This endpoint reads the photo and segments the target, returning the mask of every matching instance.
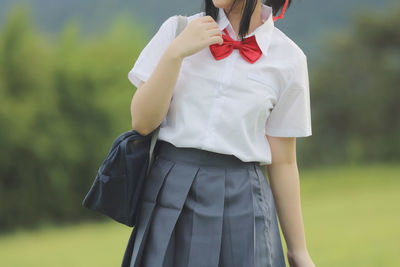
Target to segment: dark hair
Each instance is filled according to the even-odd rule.
[[[238,34],[242,41],[247,34],[249,29],[251,16],[253,13],[257,3],[257,0],[235,0],[227,13],[229,14],[235,5],[241,1],[245,1],[245,5],[240,23]],[[273,16],[276,16],[281,8],[282,8],[286,0],[261,0],[261,2],[271,7],[273,11]],[[218,8],[214,6],[213,1],[211,0],[205,0],[204,4],[205,4],[204,8],[205,14],[211,16],[215,20],[217,20],[218,14]],[[288,9],[292,1],[293,0],[289,0],[286,9]]]

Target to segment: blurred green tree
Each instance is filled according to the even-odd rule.
[[[73,21],[69,21],[60,35],[50,39],[31,25],[30,9],[23,6],[16,6],[10,14],[0,36],[0,177],[0,231],[12,230],[18,227],[35,227],[39,224],[51,221],[59,223],[75,221],[84,217],[100,217],[81,206],[81,202],[89,189],[98,169],[112,142],[121,132],[130,130],[130,101],[135,88],[127,80],[127,74],[140,50],[145,45],[144,40],[138,40],[137,36],[146,36],[143,32],[132,27],[132,23],[123,17],[119,17],[110,28],[105,30],[103,35],[88,37],[80,35],[80,25]]]
[[[330,33],[325,42],[326,51],[315,66],[311,66],[313,70],[310,74],[313,133],[313,137],[302,144],[302,160],[305,164],[338,163],[350,163],[380,161],[400,161],[400,106],[398,102],[400,98],[400,32],[398,28],[400,21],[400,5],[396,5],[386,14],[377,14],[375,10],[359,12],[354,19],[353,27],[346,31],[339,33]]]

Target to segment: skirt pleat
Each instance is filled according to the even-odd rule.
[[[285,267],[281,240],[272,193],[267,180],[257,162],[243,162],[232,155],[221,154],[192,148],[178,148],[169,143],[161,141],[160,151],[155,160],[144,186],[143,199],[137,224],[132,232],[127,249],[125,252],[122,267],[268,267]]]

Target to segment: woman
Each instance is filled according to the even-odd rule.
[[[145,182],[141,210],[137,224],[132,232],[122,265],[134,267],[181,267],[186,266],[201,267],[246,267],[285,266],[277,218],[277,214],[287,245],[287,255],[290,266],[303,267],[314,267],[306,246],[300,203],[299,178],[296,160],[296,137],[311,136],[311,121],[307,64],[306,56],[298,46],[274,26],[275,16],[280,9],[282,14],[291,1],[273,0],[262,3],[258,0],[205,0],[205,11],[189,16],[186,28],[175,38],[177,16],[172,16],[167,19],[140,54],[128,76],[130,80],[137,88],[131,102],[132,128],[143,135],[150,134],[160,125],[155,161]],[[269,182],[260,168],[266,166],[269,178]]]

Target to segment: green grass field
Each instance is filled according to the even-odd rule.
[[[399,210],[400,198],[400,165],[390,165],[374,164],[366,166],[331,167],[304,171],[300,170],[302,207],[308,248],[316,266],[327,267],[332,266],[367,267],[400,266],[400,232],[399,228],[400,216]],[[25,266],[57,267],[94,266],[120,266],[124,251],[132,228],[123,225],[110,220],[104,223],[95,223],[80,224],[75,226],[61,227],[48,226],[36,231],[20,231],[16,234],[12,234],[0,236],[0,266],[4,267]]]

